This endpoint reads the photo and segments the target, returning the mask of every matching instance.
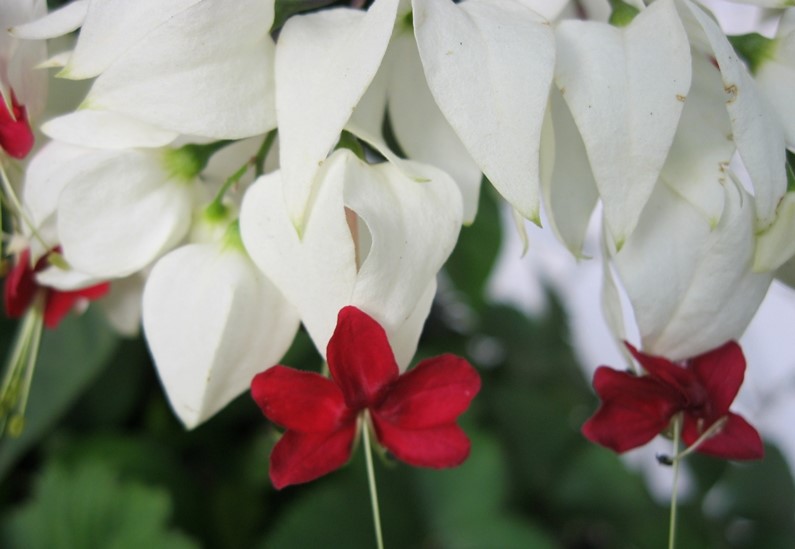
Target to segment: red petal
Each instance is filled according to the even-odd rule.
[[[270,457],[270,477],[275,489],[281,489],[286,486],[308,482],[316,479],[337,469],[346,463],[350,457],[356,432],[356,421],[351,421],[340,428],[326,433],[299,433],[288,429],[274,447]]]
[[[729,413],[725,424],[718,433],[705,441],[697,448],[698,452],[726,459],[737,460],[746,460],[761,459],[764,455],[764,447],[759,433],[740,415],[733,413]],[[697,418],[686,416],[683,429],[682,438],[688,446],[693,445],[708,426],[699,429]]]
[[[26,108],[18,103],[12,91],[11,96],[13,116],[9,111],[5,101],[0,98],[0,147],[9,155],[18,159],[24,158],[30,151],[34,143],[34,136],[27,119]]]
[[[453,423],[468,407],[473,397],[478,393],[481,383],[477,371],[463,358],[448,354],[422,361],[415,368],[400,376],[385,392],[385,398],[376,408],[379,416],[397,427],[407,429],[423,429]]]
[[[261,373],[256,375],[252,381],[251,388],[252,397],[269,420],[288,429],[306,433],[327,433],[338,428],[346,420],[351,420],[340,389],[329,379],[315,373],[300,371],[280,365],[276,365]]]
[[[353,306],[347,306],[339,311],[337,326],[327,346],[327,358],[330,372],[333,378],[342,391],[348,407],[354,410],[361,410],[375,403],[381,390],[398,377],[399,371],[384,329],[370,316]]]
[[[726,415],[743,382],[746,363],[742,350],[736,342],[731,341],[719,348],[692,359],[690,367],[708,393],[710,417],[718,418]]]
[[[390,423],[376,413],[371,414],[378,441],[397,458],[404,462],[414,466],[436,468],[448,468],[458,466],[468,457],[470,450],[470,442],[463,430],[457,425],[453,423],[420,430],[403,429]]]
[[[38,286],[35,280],[33,270],[30,264],[30,253],[29,249],[25,249],[19,256],[16,263],[6,277],[4,291],[4,298],[7,315],[11,318],[17,318],[23,315],[31,303]]]
[[[92,301],[101,298],[110,290],[110,283],[103,283],[78,290],[70,291],[61,291],[53,289],[49,289],[44,314],[44,324],[49,328],[55,328],[66,315],[82,300]]]
[[[621,453],[647,443],[666,428],[671,418],[679,409],[678,394],[669,387],[650,377],[639,377],[602,366],[595,372],[593,385],[603,402],[599,409],[582,427],[582,434],[591,441]]]
[[[646,354],[639,351],[633,346],[627,342],[624,343],[638,362],[650,376],[678,390],[684,395],[688,396],[696,381],[692,372],[662,357]]]

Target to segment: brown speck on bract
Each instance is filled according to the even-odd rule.
[[[677,100],[681,102],[685,102],[686,101],[686,97],[685,95],[677,94],[676,97]]]

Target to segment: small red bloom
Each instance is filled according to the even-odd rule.
[[[718,457],[737,460],[760,459],[764,453],[762,441],[757,431],[742,416],[728,411],[743,381],[746,363],[740,346],[733,340],[718,348],[678,365],[663,358],[642,353],[627,343],[629,350],[646,371],[647,375],[639,376],[602,366],[595,372],[593,386],[602,401],[600,408],[582,427],[583,434],[590,440],[620,453],[645,444],[666,429],[675,415],[681,412],[683,417],[682,438],[689,447],[717,422],[724,421],[723,425],[697,446],[697,451]]]
[[[5,283],[4,296],[7,315],[11,318],[19,318],[26,312],[31,305],[38,291],[46,291],[44,311],[44,325],[50,328],[55,328],[63,318],[70,311],[82,300],[93,301],[105,295],[109,289],[109,283],[103,283],[72,291],[63,291],[41,286],[36,281],[35,274],[48,266],[48,260],[46,255],[39,259],[35,266],[31,267],[30,258],[30,250],[26,249],[19,256],[17,262],[7,276]]]
[[[0,147],[10,156],[19,159],[24,158],[30,151],[34,143],[34,137],[28,121],[25,107],[18,103],[12,90],[11,94],[11,110],[9,111],[8,106],[4,100],[0,99]]]
[[[368,411],[379,442],[399,459],[411,465],[436,468],[456,467],[467,458],[470,448],[469,440],[456,422],[480,389],[480,378],[472,366],[462,358],[447,354],[422,361],[413,369],[401,375],[384,330],[374,319],[355,307],[347,306],[339,312],[336,329],[328,344],[327,357],[331,378],[278,365],[259,374],[252,380],[252,395],[266,418],[287,429],[271,453],[270,468],[271,480],[277,489],[294,484],[308,482],[339,468],[349,460],[357,432],[358,417]]]

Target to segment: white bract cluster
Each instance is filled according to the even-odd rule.
[[[39,283],[67,290],[111,280],[107,309],[114,324],[129,332],[141,321],[162,381],[175,412],[188,428],[208,419],[247,387],[254,374],[282,359],[301,322],[322,355],[342,307],[354,304],[384,325],[402,368],[411,360],[436,291],[436,275],[456,245],[461,226],[475,220],[482,174],[520,218],[540,223],[542,206],[552,231],[572,254],[582,258],[586,230],[597,205],[602,204],[606,312],[617,339],[623,335],[617,284],[629,295],[646,351],[677,359],[693,356],[742,335],[777,271],[795,252],[795,194],[788,192],[786,148],[795,146],[795,113],[790,95],[795,77],[795,13],[784,10],[778,34],[750,53],[734,48],[707,10],[694,0],[616,1],[470,0],[374,0],[367,9],[336,7],[295,15],[274,29],[275,0],[76,0],[40,19],[34,9],[0,41],[0,77],[27,99],[30,75],[17,84],[8,57],[19,44],[33,44],[80,29],[74,48],[39,64],[60,68],[57,78],[94,80],[78,109],[46,121],[40,128],[50,139],[27,164],[22,199],[35,256],[57,245],[70,270],[52,268],[39,274]],[[13,0],[20,9],[40,2]]]

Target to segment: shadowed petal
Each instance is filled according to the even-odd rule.
[[[721,417],[727,413],[743,382],[746,363],[742,350],[736,342],[731,341],[718,348],[693,359],[690,368],[706,389],[710,404],[710,413],[715,417]]]
[[[457,424],[450,424],[419,430],[403,429],[381,418],[377,413],[373,413],[372,417],[377,437],[380,443],[399,459],[409,465],[434,468],[446,468],[458,466],[468,457],[470,450],[470,442],[462,429]]]
[[[601,407],[582,427],[582,434],[591,441],[621,453],[644,444],[652,439],[666,428],[671,418],[677,412],[679,396],[676,392],[652,378],[638,377],[603,366],[598,368],[594,376],[594,388],[603,400]]]
[[[255,376],[251,384],[252,397],[269,420],[285,428],[306,433],[327,433],[339,427],[345,416],[347,409],[342,394],[339,389],[331,380],[316,373],[300,371],[279,364]]]
[[[729,412],[727,421],[718,433],[701,444],[698,448],[698,452],[726,459],[739,460],[746,460],[761,459],[764,455],[764,448],[759,433],[740,415]],[[683,439],[688,446],[692,445],[706,428],[699,430],[697,419],[686,415],[682,434]]]
[[[328,344],[327,357],[330,373],[342,392],[350,409],[359,410],[375,402],[379,392],[389,383],[398,377],[399,371],[384,329],[371,317],[355,307],[349,306],[340,310],[336,329]]]
[[[377,413],[381,418],[402,429],[424,429],[452,423],[468,408],[470,402],[479,391],[481,383],[477,372],[465,359],[449,354],[425,360],[403,375],[390,386],[382,403],[377,406]]]
[[[275,488],[280,489],[286,486],[311,481],[337,469],[346,463],[350,456],[356,431],[355,421],[345,425],[340,429],[324,433],[300,433],[288,430],[274,447],[270,459],[270,478]]]
[[[634,346],[625,342],[626,346],[637,361],[648,373],[651,377],[676,389],[682,393],[687,394],[688,388],[692,386],[695,380],[693,374],[684,368],[675,364],[663,357],[646,354],[637,350]]]

